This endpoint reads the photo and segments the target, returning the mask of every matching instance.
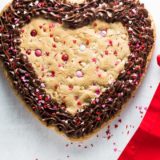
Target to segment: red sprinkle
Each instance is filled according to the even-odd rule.
[[[53,34],[50,34],[51,39],[53,36]]]
[[[55,72],[53,71],[51,71],[51,76],[54,77],[55,77]]]
[[[83,104],[79,101],[78,100],[77,105],[81,106],[79,105],[81,105]]]
[[[45,100],[46,102],[50,100],[50,96],[49,95],[45,97]]]
[[[109,53],[106,49],[105,54],[106,55],[110,54]]]
[[[114,127],[117,128],[118,128],[118,125],[116,123]]]
[[[100,94],[100,89],[96,89],[95,93],[98,95]]]
[[[69,57],[68,54],[63,54],[62,57],[63,62],[64,61],[68,61]]]
[[[38,99],[41,100],[42,100],[43,96],[42,98],[42,95],[38,95]]]
[[[36,29],[32,30],[30,34],[31,34],[32,37],[35,37],[37,35],[37,31],[35,30]]]
[[[73,85],[68,85],[69,89],[72,90],[73,90]]]
[[[90,43],[90,41],[88,40],[86,40],[86,45],[89,45]]]
[[[117,51],[114,51],[114,55],[117,56],[118,55]]]
[[[94,23],[93,26],[96,27],[97,25],[97,23]]]
[[[78,42],[75,40],[73,40],[73,43],[76,44]]]
[[[26,31],[23,29],[21,29],[21,33],[24,33]],[[3,31],[1,28],[0,31]]]
[[[110,46],[113,46],[113,44],[112,40],[110,40],[108,41]]]
[[[56,44],[51,45],[55,48],[57,47]]]
[[[29,49],[25,52],[29,55],[31,54],[31,49]]]
[[[122,121],[122,119],[119,119],[118,122],[121,123]]]
[[[96,64],[97,60],[96,58],[92,58],[92,62],[95,62]]]
[[[46,56],[49,56],[51,54],[48,52],[46,52]]]
[[[158,55],[157,58],[157,63],[160,67],[160,55]]]

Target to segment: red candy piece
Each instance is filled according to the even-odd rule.
[[[160,67],[160,55],[158,55],[157,58],[157,63]]]
[[[77,105],[81,106],[79,105],[81,105],[83,104],[79,101],[78,100]]]
[[[37,31],[36,30],[32,30],[30,34],[31,34],[32,37],[35,37],[37,35]]]
[[[63,54],[62,57],[63,62],[64,61],[68,61],[69,57],[68,54]]]

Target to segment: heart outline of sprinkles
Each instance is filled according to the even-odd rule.
[[[9,7],[4,10],[0,18],[0,28],[1,32],[0,37],[0,57],[7,71],[9,76],[13,83],[15,88],[27,104],[28,108],[31,108],[36,115],[48,126],[54,126],[60,131],[64,133],[69,137],[74,138],[78,138],[86,136],[94,131],[117,114],[121,110],[123,105],[129,99],[141,80],[144,73],[149,56],[154,44],[154,35],[152,23],[147,11],[142,4],[137,1],[131,0],[110,0],[112,1],[100,0],[88,1],[81,4],[64,3],[60,1],[44,0],[39,1],[35,0],[29,0],[25,1],[13,0]],[[33,18],[39,16],[56,21],[65,25],[71,29],[79,28],[85,26],[98,19],[102,20],[108,23],[120,22],[127,28],[129,37],[129,46],[131,52],[125,65],[125,69],[119,75],[115,82],[106,86],[106,90],[99,97],[92,101],[88,107],[83,110],[77,112],[74,116],[67,112],[65,104],[60,105],[56,102],[44,91],[45,85],[36,75],[31,63],[30,64],[26,55],[22,54],[19,47],[21,43],[20,38],[21,28],[26,24],[30,23]],[[38,51],[35,53],[39,56],[41,53]],[[36,36],[35,32],[31,35]]]

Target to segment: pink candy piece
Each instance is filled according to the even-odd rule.
[[[42,51],[40,49],[36,49],[35,51],[35,55],[38,57],[42,56]]]
[[[79,78],[83,77],[83,75],[82,71],[77,71],[76,74],[77,77]]]

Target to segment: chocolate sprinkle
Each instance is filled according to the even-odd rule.
[[[51,0],[13,0],[10,6],[4,11],[0,17],[0,57],[15,87],[28,105],[48,126],[56,126],[58,130],[64,132],[68,137],[77,138],[82,137],[90,133],[99,127],[105,122],[112,118],[122,107],[122,106],[129,98],[138,85],[145,70],[147,62],[147,58],[154,44],[154,36],[150,18],[147,11],[144,7],[144,5],[134,0],[90,0],[82,4],[74,4]],[[78,111],[74,116],[67,112],[66,111],[66,105],[60,105],[52,99],[44,90],[45,84],[39,80],[32,66],[28,60],[27,56],[22,54],[19,46],[21,42],[20,40],[21,28],[26,24],[30,22],[32,18],[40,16],[59,22],[72,29],[87,25],[97,19],[103,20],[109,23],[120,22],[127,28],[129,36],[129,45],[131,53],[128,58],[128,61],[125,65],[125,70],[120,73],[116,81],[112,84],[106,86],[106,91],[101,94],[99,98],[98,98],[82,111]]]

